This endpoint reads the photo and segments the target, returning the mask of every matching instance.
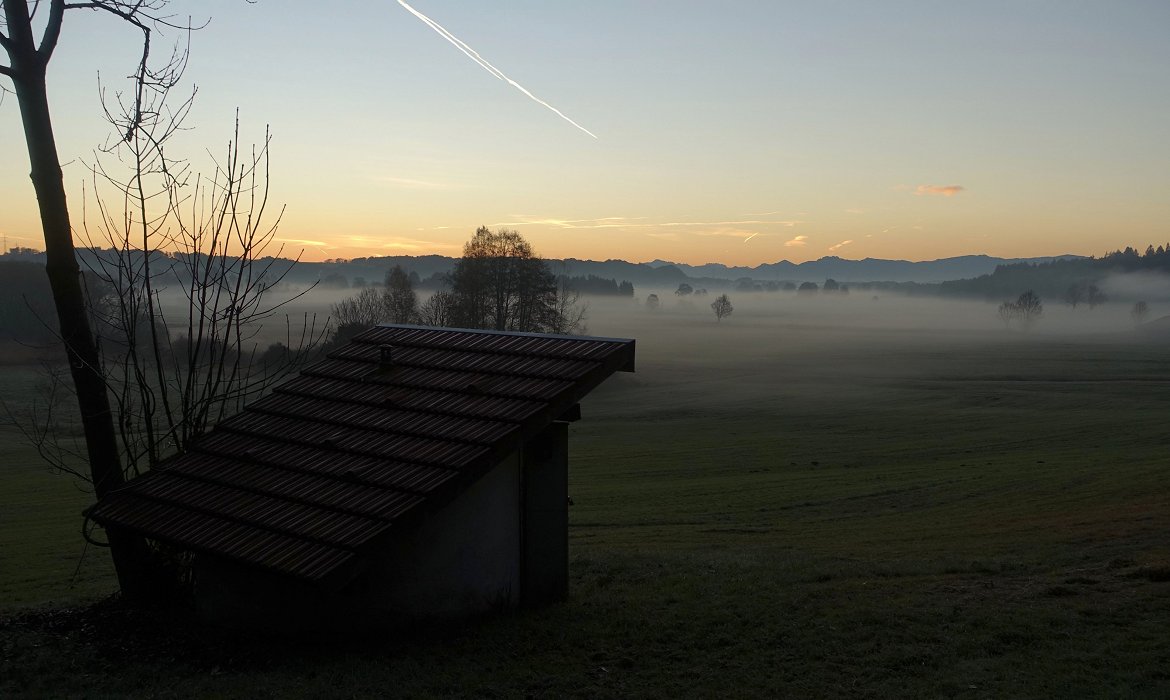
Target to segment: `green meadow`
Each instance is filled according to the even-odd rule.
[[[1083,328],[1055,311],[1035,333],[1013,333],[996,326],[992,306],[913,302],[889,310],[868,299],[800,307],[740,301],[733,316],[717,324],[700,299],[689,305],[665,296],[661,312],[600,304],[591,313],[593,334],[638,338],[637,373],[615,375],[583,403],[583,419],[570,428],[570,599],[563,604],[451,626],[294,640],[250,637],[199,627],[177,611],[131,612],[104,598],[114,590],[106,554],[81,542],[79,512],[89,497],[71,478],[50,473],[8,427],[0,441],[0,696],[323,697],[385,696],[710,697],[1167,697],[1170,689],[1170,344],[1139,341],[1118,323]],[[33,374],[7,367],[5,396],[30,391]]]

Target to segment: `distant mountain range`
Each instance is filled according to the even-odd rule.
[[[1020,263],[1035,264],[1063,260],[1082,259],[1086,256],[1068,255],[1028,258],[1000,258],[983,255],[970,255],[919,262],[870,258],[850,260],[831,255],[802,263],[784,261],[766,263],[753,267],[730,267],[716,263],[694,266],[657,259],[645,265],[655,268],[675,267],[691,278],[734,279],[748,277],[758,280],[804,281],[820,282],[830,278],[847,283],[870,282],[903,282],[934,283],[951,280],[967,279],[993,273],[997,266]]]
[[[685,282],[718,288],[745,277],[758,281],[811,281],[819,284],[829,278],[845,283],[874,282],[900,282],[931,283],[976,277],[993,273],[997,266],[1022,263],[1031,264],[1080,259],[1085,256],[1066,255],[1031,258],[1001,258],[984,255],[970,255],[923,262],[876,259],[850,260],[832,256],[801,263],[782,261],[750,267],[728,266],[716,263],[695,266],[661,260],[645,263],[635,263],[618,259],[599,261],[570,258],[548,260],[556,273],[578,276],[590,275],[630,282],[639,287],[663,289]],[[326,269],[353,277],[360,276],[369,281],[380,280],[386,270],[398,263],[424,279],[436,273],[445,273],[453,267],[456,259],[431,255],[418,257],[404,256],[359,259],[332,263],[300,263],[293,275],[299,278],[317,268],[323,276]]]
[[[698,266],[661,260],[644,263],[634,263],[618,259],[599,261],[570,258],[548,261],[556,273],[577,276],[593,275],[604,278],[630,282],[639,287],[653,290],[674,289],[682,282],[720,289],[743,277],[759,281],[822,282],[830,278],[843,283],[883,282],[902,283],[933,283],[974,278],[992,274],[998,266],[1023,263],[1034,264],[1063,260],[1082,260],[1086,256],[1066,255],[1031,258],[1001,258],[984,255],[970,255],[919,262],[870,258],[855,261],[831,256],[801,263],[782,261],[749,267],[710,263]],[[332,286],[381,282],[386,272],[396,264],[423,280],[447,273],[453,268],[457,258],[435,255],[419,256],[390,256],[314,262],[283,261],[275,267],[289,269],[285,281],[295,284],[305,284],[320,280]],[[0,256],[9,260],[44,261],[43,253],[25,250]],[[79,251],[83,261],[93,253],[84,249]]]

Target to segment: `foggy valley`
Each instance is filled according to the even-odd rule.
[[[287,698],[1170,698],[1170,170],[1170,3],[590,3],[357,1],[338,8],[272,2],[0,0],[0,538],[0,697]]]

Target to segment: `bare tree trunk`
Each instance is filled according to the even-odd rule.
[[[26,0],[3,0],[10,35],[5,46],[9,53],[11,74],[21,114],[31,168],[31,177],[38,201],[46,248],[46,267],[58,316],[60,335],[65,348],[76,392],[85,438],[92,482],[98,499],[124,483],[119,452],[108,396],[87,314],[81,275],[74,248],[62,173],[54,139],[45,83],[45,72],[52,44],[43,44],[40,52],[34,42]],[[122,592],[129,597],[140,597],[146,593],[146,548],[143,539],[123,532],[109,531],[108,536],[113,560]]]

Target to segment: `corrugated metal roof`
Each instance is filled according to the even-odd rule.
[[[123,527],[178,546],[319,583],[342,584],[391,528],[447,502],[550,422],[558,418],[614,371],[633,371],[634,340],[391,325],[371,328],[202,437],[191,451],[169,461],[96,504],[90,516],[103,525]]]

